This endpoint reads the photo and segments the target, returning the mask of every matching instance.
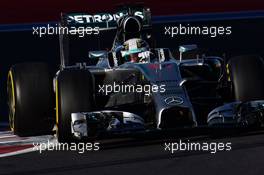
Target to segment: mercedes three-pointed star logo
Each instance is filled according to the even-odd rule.
[[[164,100],[166,104],[171,105],[179,105],[183,103],[184,102],[182,98],[181,97],[171,96],[173,97],[168,97]]]

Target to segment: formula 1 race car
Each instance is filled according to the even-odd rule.
[[[63,33],[59,34],[61,62],[59,69],[53,79],[47,64],[41,63],[25,63],[13,65],[8,73],[8,97],[10,126],[14,133],[20,136],[44,134],[51,131],[55,123],[59,142],[68,141],[75,138],[93,138],[104,132],[111,133],[125,133],[141,131],[174,129],[175,128],[190,128],[202,126],[215,127],[240,127],[259,126],[263,125],[264,103],[264,63],[262,58],[252,55],[235,57],[227,60],[214,56],[198,56],[188,59],[185,54],[196,49],[196,45],[185,45],[179,47],[180,58],[174,58],[168,48],[152,48],[151,43],[151,17],[149,9],[140,7],[124,7],[114,14],[102,14],[90,15],[82,13],[63,14],[59,26],[76,33],[81,27],[86,31],[88,26],[90,31],[96,31],[94,37],[97,42],[87,43],[88,51],[86,49],[87,56],[79,60],[73,58],[72,50],[80,53],[80,45],[71,44],[83,39]],[[115,34],[111,50],[90,51],[103,42],[109,32]]]

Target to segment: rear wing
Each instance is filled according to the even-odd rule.
[[[73,27],[81,27],[81,26],[85,27],[89,26],[90,27],[98,27],[100,31],[101,30],[107,30],[116,29],[117,27],[117,23],[118,19],[124,16],[128,15],[132,15],[137,16],[142,19],[142,23],[144,28],[151,27],[151,13],[149,8],[139,7],[123,7],[123,8],[114,13],[100,13],[96,14],[80,13],[62,13],[61,20],[61,22],[62,26]]]
[[[82,13],[62,13],[60,22],[58,26],[66,28],[70,31],[71,30],[75,31],[79,28],[91,28],[94,30],[98,31],[97,35],[94,35],[95,41],[93,41],[93,37],[89,36],[89,43],[93,43],[93,45],[102,45],[103,42],[99,40],[105,40],[110,37],[105,37],[106,32],[112,35],[116,33],[111,30],[116,30],[118,27],[118,19],[124,16],[128,15],[132,15],[137,17],[142,20],[142,32],[151,30],[151,14],[150,9],[140,6],[122,6],[124,7],[119,7],[115,13],[100,13],[96,14]],[[74,54],[71,51],[71,46],[74,45],[71,41],[69,34],[60,33],[59,40],[60,38],[60,47],[61,63],[61,67],[63,68],[76,62],[75,58],[72,58]],[[82,52],[81,49],[82,49],[79,45],[78,49]],[[98,39],[101,34],[102,38]],[[87,45],[84,49],[87,49]],[[111,33],[107,31],[112,31]],[[85,52],[87,51],[83,51],[83,53]]]

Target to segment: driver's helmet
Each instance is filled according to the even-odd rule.
[[[147,42],[141,39],[137,38],[133,38],[128,40],[123,43],[123,48],[121,51],[121,55],[125,62],[132,62],[136,63],[141,62],[146,62],[148,61],[150,52],[149,51],[149,46]]]

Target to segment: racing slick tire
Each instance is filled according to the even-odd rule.
[[[264,62],[262,58],[258,56],[253,55],[249,55],[247,56],[239,56],[231,58],[228,63],[227,67],[227,71],[230,75],[230,79],[232,82],[232,92],[234,96],[235,100],[245,102],[243,101],[259,100],[263,100],[264,98]]]
[[[94,96],[93,77],[91,73],[87,70],[76,70],[66,69],[61,71],[58,75],[56,79],[55,87],[56,91],[56,115],[57,133],[57,137],[59,142],[69,142],[75,140],[71,131],[71,113],[76,112],[87,112],[91,111],[94,105]]]
[[[11,130],[17,135],[22,136],[33,136],[47,134],[51,133],[52,129],[54,125],[54,119],[52,120],[53,115],[54,111],[53,105],[52,79],[50,75],[48,65],[44,63],[20,63],[12,66],[8,72],[7,87],[7,91],[9,111],[9,121]]]

